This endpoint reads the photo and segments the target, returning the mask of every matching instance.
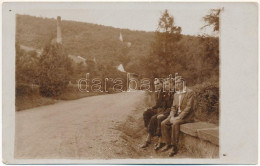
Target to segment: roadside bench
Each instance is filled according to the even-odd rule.
[[[180,126],[181,135],[179,143],[190,153],[192,153],[193,157],[202,158],[218,158],[219,156],[219,128],[217,125],[205,122],[197,122],[193,123],[187,123]]]

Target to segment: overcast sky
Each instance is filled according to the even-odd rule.
[[[91,23],[98,24],[120,28],[125,28],[133,30],[155,31],[157,27],[158,20],[165,9],[168,9],[169,13],[174,17],[175,21],[175,25],[182,27],[182,34],[197,35],[202,33],[206,33],[212,35],[212,29],[208,28],[203,31],[200,29],[205,23],[202,17],[209,13],[209,9],[224,7],[219,3],[160,3],[156,2],[148,3],[150,2],[140,3],[126,3],[122,2],[120,3],[77,3],[69,4],[69,3],[61,5],[62,4],[53,3],[52,6],[42,5],[35,5],[35,3],[31,5],[27,4],[26,8],[22,7],[18,10],[16,12],[20,14],[26,14],[36,16],[46,17],[51,18],[56,18],[57,16],[61,16],[63,20],[72,20]]]

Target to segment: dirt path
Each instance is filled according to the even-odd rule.
[[[88,159],[107,159],[130,158],[148,158],[159,157],[162,155],[157,155],[151,148],[146,150],[140,149],[139,146],[145,138],[145,130],[143,125],[142,116],[144,110],[147,105],[148,99],[144,92],[133,92],[129,93],[121,93],[108,95],[96,96],[84,98],[78,100],[62,102],[48,106],[44,106],[27,110],[16,112],[15,158],[30,158],[34,159],[39,158]]]
[[[15,156],[19,158],[111,158],[115,157],[116,153],[118,153],[115,148],[110,144],[119,140],[120,131],[113,129],[114,126],[125,121],[128,115],[135,109],[138,104],[144,100],[145,96],[144,92],[135,92],[133,93],[123,93],[90,97],[84,98],[78,100],[63,102],[52,105],[35,108],[18,112],[16,112],[16,137]]]

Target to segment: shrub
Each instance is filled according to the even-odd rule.
[[[71,61],[66,54],[62,46],[63,45],[56,44],[52,44],[54,45],[50,45],[46,46],[40,58],[39,63],[39,78],[40,92],[42,96],[51,97],[55,96],[59,96],[62,92],[67,86],[68,85],[71,73],[73,72],[72,69]]]
[[[34,84],[36,83],[38,72],[38,64],[39,58],[37,57],[37,53],[34,51],[29,51],[29,52],[21,48],[18,42],[17,41],[15,45],[16,51],[16,56],[15,58],[16,62],[15,66],[16,70],[15,71],[15,75],[16,83],[21,84],[27,84],[29,85],[33,83]]]
[[[213,123],[218,124],[219,120],[219,85],[218,83],[204,82],[206,83],[196,85],[193,87],[191,88],[194,90],[195,94],[194,111],[195,109],[195,120],[200,121],[205,121]]]
[[[19,83],[19,84],[16,85],[16,96],[30,96],[39,95],[39,90],[38,86],[35,85],[31,86],[33,85]]]

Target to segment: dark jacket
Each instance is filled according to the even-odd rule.
[[[173,101],[174,96],[174,92],[163,92],[162,90],[160,91],[156,94],[156,104],[153,108],[152,106],[153,109],[161,108],[166,109],[171,108]]]

